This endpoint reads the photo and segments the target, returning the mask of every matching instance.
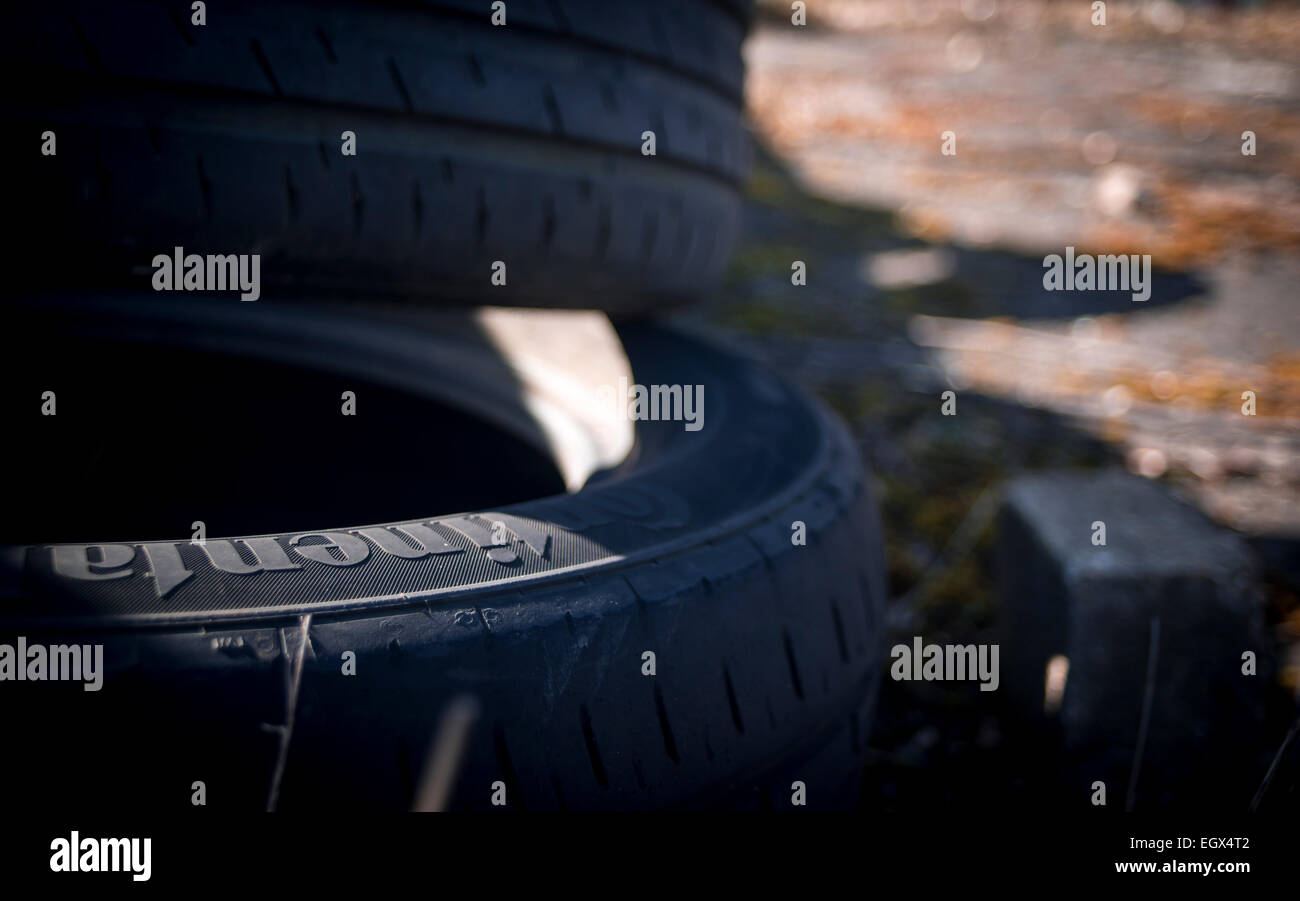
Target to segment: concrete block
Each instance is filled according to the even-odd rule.
[[[1255,561],[1244,541],[1178,499],[1167,486],[1121,472],[1061,473],[1023,477],[1008,486],[1000,516],[998,560],[1005,627],[1003,678],[1006,689],[1027,717],[1059,715],[1061,738],[1084,804],[1093,780],[1106,782],[1108,806],[1125,806],[1145,706],[1149,708],[1144,749],[1134,792],[1135,808],[1224,806],[1244,811],[1258,782],[1259,735],[1272,668]],[[1056,674],[1066,673],[1058,711],[1045,710],[1046,671],[1054,657]],[[1257,675],[1243,675],[1243,652],[1256,654]]]

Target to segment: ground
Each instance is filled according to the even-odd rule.
[[[1300,40],[1300,9],[1109,3],[1106,26],[1090,24],[1090,3],[818,0],[804,28],[790,25],[788,4],[768,3],[747,48],[747,104],[757,149],[744,234],[724,288],[682,324],[716,334],[819,392],[851,423],[875,478],[886,523],[893,624],[900,635],[920,631],[930,640],[984,641],[997,627],[997,576],[991,561],[999,487],[1018,473],[1042,468],[1124,466],[1190,497],[1214,520],[1245,535],[1265,561],[1269,623],[1280,649],[1279,698],[1294,697],[1300,685],[1300,311],[1294,287],[1300,280],[1300,84],[1293,53]],[[1043,804],[1042,759],[1029,759],[1004,743],[1007,713],[996,694],[887,681],[865,801],[875,809],[996,798]],[[1043,289],[1044,257],[1069,246],[1081,253],[1150,254],[1155,267],[1150,301],[1133,302],[1131,292],[1049,293]],[[1282,703],[1262,742],[1279,743],[1295,710]],[[939,414],[944,390],[957,394],[957,416]],[[795,260],[806,264],[806,285],[791,284]],[[1255,155],[1242,154],[1245,131],[1254,132]],[[1244,392],[1253,392],[1255,416],[1243,414]]]

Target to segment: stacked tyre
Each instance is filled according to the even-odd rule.
[[[165,2],[70,3],[24,9],[4,61],[28,88],[4,101],[20,141],[10,142],[24,275],[9,302],[5,353],[14,481],[4,535],[0,643],[13,649],[10,716],[42,741],[5,747],[6,794],[15,802],[172,810],[204,805],[232,809],[611,809],[747,807],[853,807],[881,668],[884,561],[878,523],[854,441],[817,402],[757,366],[652,318],[715,288],[737,234],[748,149],[741,121],[740,47],[749,14],[744,2],[415,2],[221,3],[203,11]],[[54,678],[56,649],[87,649],[81,686]],[[640,387],[689,416],[650,418],[627,404]]]

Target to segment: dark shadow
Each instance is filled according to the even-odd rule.
[[[1008,315],[1023,319],[1068,318],[1090,315],[1129,313],[1190,300],[1203,293],[1204,285],[1198,277],[1187,272],[1152,269],[1150,273],[1150,297],[1144,301],[1133,301],[1133,291],[1048,291],[1043,286],[1045,271],[1042,257],[1030,257],[1002,250],[975,250],[951,247],[956,263],[952,280],[983,298],[983,306],[1000,310],[995,315]],[[1064,255],[1064,248],[1053,249],[1053,253]],[[941,308],[932,311],[942,316]]]
[[[19,477],[13,481],[0,527],[0,544],[188,538],[194,520],[203,520],[210,537],[303,531],[414,519],[463,510],[485,509],[564,492],[565,485],[549,453],[481,417],[389,379],[362,359],[339,360],[344,371],[301,364],[294,359],[292,331],[260,345],[260,356],[233,334],[228,345],[193,346],[179,327],[121,333],[122,322],[36,309],[12,333],[22,347],[11,347],[7,421],[27,424],[10,448],[9,465]],[[479,356],[479,370],[464,377],[508,385],[513,378],[506,363]],[[490,349],[491,343],[467,317],[457,326],[472,331],[463,340]],[[55,391],[58,415],[43,417],[38,400],[44,391]],[[229,308],[253,321],[264,316],[256,304]],[[355,415],[344,415],[347,391],[353,392]],[[527,416],[521,388],[515,413]]]
[[[738,310],[747,304],[770,312],[784,326],[799,328],[786,314],[772,308],[790,286],[790,263],[795,252],[808,266],[808,291],[799,296],[801,307],[812,309],[828,334],[842,335],[844,327],[869,325],[871,336],[878,340],[904,328],[912,314],[977,318],[1011,316],[1022,319],[1048,319],[1135,312],[1190,301],[1204,293],[1204,282],[1193,272],[1151,269],[1149,299],[1134,302],[1132,290],[1045,290],[1044,258],[1001,248],[978,249],[947,243],[929,243],[910,236],[891,210],[841,203],[807,194],[787,167],[769,149],[759,146],[745,217],[744,238],[730,272],[726,295],[715,302]],[[864,272],[864,263],[872,254],[899,250],[933,250],[942,258],[947,272],[929,283],[890,288],[877,287]],[[763,259],[764,248],[783,255],[783,259]],[[1088,250],[1099,252],[1096,248],[1075,247],[1076,257]],[[811,332],[819,331],[817,322],[804,323]],[[1065,256],[1064,246],[1047,252]]]

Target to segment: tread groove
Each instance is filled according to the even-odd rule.
[[[849,657],[843,620],[836,602],[832,599],[831,604],[831,612],[836,636],[839,655],[842,663],[849,663]]]
[[[468,56],[468,64],[471,75],[475,83],[479,87],[485,87],[487,84],[487,79],[484,71],[476,54],[470,53]]]
[[[270,85],[274,94],[278,97],[284,97],[282,90],[269,61],[259,41],[254,37],[250,42],[250,47],[262,71]]]
[[[169,18],[186,45],[193,47],[196,43],[185,24],[178,11],[174,6],[169,6],[167,12]]]
[[[76,18],[70,16],[69,20],[79,45],[91,68],[97,72],[102,72],[104,68],[102,62],[89,37]]]
[[[487,207],[485,190],[484,186],[479,186],[476,192],[475,237],[476,248],[481,250],[486,242],[489,219],[489,212]]]
[[[286,164],[284,170],[284,177],[286,194],[288,217],[291,223],[297,221],[299,212],[298,193],[293,183],[292,177],[291,164]]]
[[[499,768],[507,789],[507,798],[508,804],[512,801],[521,809],[526,810],[527,806],[524,802],[520,791],[515,769],[508,748],[504,729],[499,723],[494,726],[494,746]]]
[[[858,574],[859,583],[862,590],[863,606],[866,618],[866,625],[869,630],[876,626],[875,618],[875,607],[873,601],[874,592],[872,591],[870,581],[865,572],[860,570]]]
[[[793,644],[788,630],[783,630],[782,634],[784,650],[790,673],[792,686],[796,696],[800,700],[804,699],[804,689],[794,652]]]
[[[613,88],[608,81],[602,80],[599,85],[600,92],[604,106],[607,112],[612,115],[617,114],[619,110],[619,106],[616,95]]]
[[[556,213],[554,196],[547,194],[543,202],[543,221],[541,239],[541,249],[549,250],[553,242],[556,229]]]
[[[321,27],[318,27],[313,31],[324,52],[327,60],[332,64],[338,64],[338,58],[330,40]]]
[[[552,86],[548,83],[543,90],[543,102],[552,131],[556,135],[565,135],[564,126],[557,100]]]
[[[658,8],[650,7],[647,11],[647,15],[650,34],[660,55],[666,58],[671,58],[672,54],[670,49],[670,45],[664,32],[663,24],[660,18]]]
[[[547,0],[547,3],[557,24],[561,31],[567,34],[572,34],[572,27],[567,15],[562,6],[559,0]]]
[[[736,730],[741,735],[745,734],[745,729],[733,682],[728,668],[724,664],[723,671],[724,683],[733,723]]]
[[[351,185],[351,202],[353,229],[354,233],[359,234],[362,230],[365,200],[360,186],[358,174],[354,171],[351,175],[350,181]]]
[[[553,769],[549,774],[552,787],[556,798],[558,810],[562,812],[568,812],[568,807],[561,783]]]
[[[418,178],[412,182],[412,212],[414,237],[418,239],[422,233],[424,214],[424,204],[421,192],[420,184]]]
[[[600,205],[598,215],[596,245],[595,250],[595,260],[600,261],[606,257],[612,236],[612,217],[610,205],[606,201]]]
[[[212,183],[206,172],[202,154],[197,157],[197,173],[200,189],[204,217],[211,220],[213,213],[213,196]]]
[[[389,56],[386,63],[391,78],[401,100],[404,108],[407,113],[414,113],[415,109],[413,103],[402,76],[396,61],[393,56]]]
[[[660,685],[656,682],[653,689],[654,697],[659,724],[663,735],[665,751],[668,757],[675,763],[680,762],[675,738],[671,728],[662,692]]]
[[[646,215],[643,221],[641,256],[642,265],[648,264],[652,255],[657,237],[658,225],[658,210],[650,210]]]
[[[609,785],[607,774],[600,756],[588,708],[584,703],[580,708],[580,720],[584,741],[594,778],[601,788],[607,789]]]

